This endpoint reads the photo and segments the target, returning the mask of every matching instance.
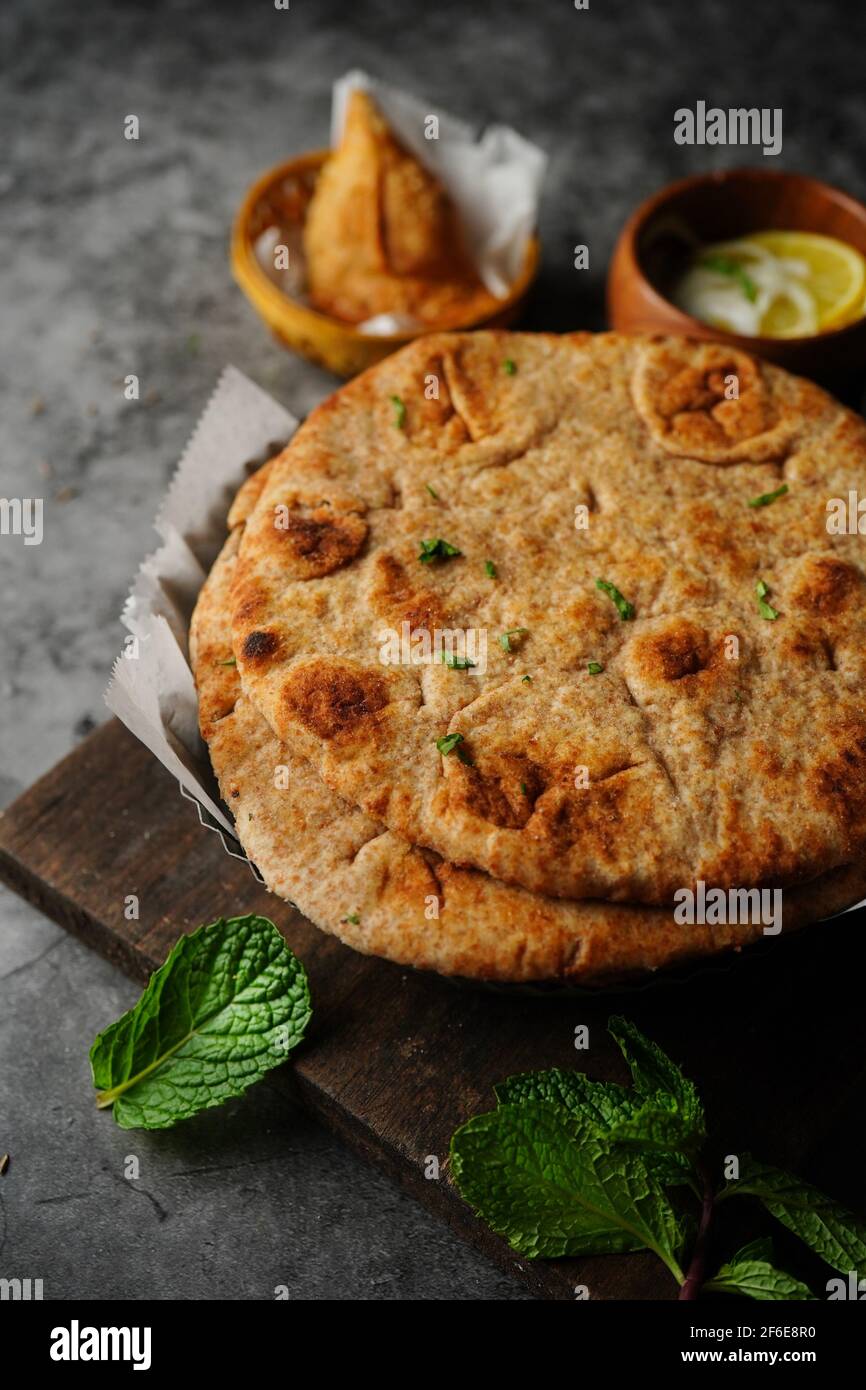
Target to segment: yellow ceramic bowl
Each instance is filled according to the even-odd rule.
[[[254,246],[261,233],[270,225],[301,227],[319,171],[331,151],[309,152],[272,168],[256,181],[244,198],[234,222],[231,244],[231,264],[236,281],[261,317],[282,344],[341,376],[350,378],[431,328],[381,336],[362,333],[354,326],[321,313],[291,298],[269,278],[255,255]],[[540,249],[537,237],[530,238],[523,267],[507,298],[498,301],[494,312],[476,321],[449,324],[448,328],[506,327],[515,321],[537,273]]]

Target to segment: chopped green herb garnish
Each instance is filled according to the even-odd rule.
[[[508,653],[512,652],[511,638],[525,635],[530,631],[526,628],[516,628],[507,631],[500,635],[498,639],[500,646]]]
[[[425,484],[426,489],[432,498],[433,497],[435,500],[439,500],[438,494],[432,486],[428,483],[429,484]]]
[[[477,663],[470,659],[465,657],[456,656],[452,653],[444,652],[441,655],[442,662],[450,669],[457,670],[466,670],[475,667]]]
[[[218,665],[228,667],[237,665],[237,659],[233,656],[231,658],[217,662]]]
[[[775,490],[771,492],[762,494],[749,500],[747,504],[750,508],[758,508],[767,506],[780,497],[788,493],[789,489],[788,485],[785,483]]]
[[[463,747],[464,737],[461,733],[454,733],[443,736],[435,741],[437,749],[444,757],[455,751],[460,761],[468,766],[473,766],[470,757]]]
[[[438,751],[444,756],[450,754],[463,740],[464,736],[460,733],[452,733],[441,737],[436,740],[436,746]]]
[[[596,661],[590,661],[588,664],[588,672],[592,675],[596,675],[602,673],[604,669],[600,663]]]
[[[746,298],[752,303],[756,302],[758,291],[757,286],[740,263],[735,258],[723,255],[711,255],[701,260],[700,265],[737,280]]]
[[[430,564],[437,560],[453,558],[462,554],[459,549],[440,537],[428,540],[420,540],[421,551],[417,557],[421,563]]]
[[[776,620],[779,616],[779,612],[766,601],[766,597],[770,591],[764,580],[760,579],[756,582],[755,588],[755,592],[758,599],[758,609],[761,616],[768,620]]]
[[[346,923],[350,923],[357,926],[360,922],[360,916],[356,913],[351,913],[341,920]]]
[[[522,678],[522,683],[532,683],[532,677],[529,675],[524,675]]]
[[[522,795],[527,796],[528,794],[526,783],[522,782],[520,784],[520,790]]]
[[[609,596],[615,605],[622,620],[631,620],[634,616],[634,606],[626,599],[615,585],[603,579],[596,579],[596,588]]]
[[[517,370],[516,364],[512,358],[504,359],[503,366],[504,371],[509,375],[514,375]]]
[[[400,396],[392,394],[389,398],[394,408],[394,423],[396,427],[401,429],[404,427],[406,419],[406,406]]]
[[[497,578],[497,572],[495,564],[488,559],[485,563],[485,572],[488,577],[493,578]]]

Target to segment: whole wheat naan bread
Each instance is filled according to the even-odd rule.
[[[274,893],[295,903],[312,921],[356,949],[406,965],[490,981],[562,981],[594,986],[630,978],[665,965],[738,947],[761,936],[761,925],[677,925],[670,910],[547,898],[505,884],[480,871],[455,867],[434,853],[412,845],[336,795],[290,746],[281,745],[241,688],[232,660],[229,621],[240,536],[245,517],[264,481],[264,469],[242,489],[229,517],[233,530],[202,591],[191,626],[190,648],[200,699],[200,722],[226,804],[231,808],[242,844]],[[843,908],[866,893],[866,866],[848,866],[783,895],[785,932]]]
[[[281,742],[309,761],[333,791],[406,840],[541,894],[663,904],[698,879],[721,887],[804,882],[859,857],[866,847],[866,600],[862,536],[827,532],[827,503],[866,483],[866,424],[816,387],[719,345],[582,334],[567,336],[480,333],[423,338],[343,387],[314,411],[270,471],[239,547],[232,638],[243,690]],[[382,633],[474,628],[488,634],[487,671],[381,664]],[[442,539],[461,553],[424,564],[422,543]],[[598,580],[615,587],[634,609],[627,621]],[[766,507],[747,503],[784,485],[789,490]],[[435,743],[450,732],[464,740],[444,756]]]

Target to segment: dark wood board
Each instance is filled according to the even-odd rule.
[[[595,1299],[670,1299],[676,1288],[659,1262],[649,1255],[533,1263],[520,1260],[475,1218],[442,1174],[438,1181],[424,1178],[425,1156],[445,1157],[453,1128],[472,1114],[492,1107],[492,1084],[517,1070],[577,1065],[597,1077],[625,1081],[628,1075],[604,1026],[610,1013],[626,1012],[682,1064],[706,1097],[713,1157],[748,1149],[790,1168],[857,1208],[865,1150],[860,1115],[864,1076],[862,983],[866,961],[862,911],[684,976],[658,977],[649,988],[604,995],[520,995],[449,982],[355,954],[320,932],[254,880],[248,865],[228,856],[218,835],[200,826],[195,806],[181,797],[172,778],[116,720],[98,729],[0,816],[0,878],[136,979],[145,980],[181,933],[219,916],[258,910],[274,919],[309,971],[314,1003],[314,1024],[292,1063],[274,1073],[290,1098],[301,1100],[363,1156],[378,1165],[541,1297],[571,1299],[575,1284],[586,1284]],[[574,1051],[574,1029],[581,1023],[590,1026],[590,1052]],[[140,920],[124,919],[124,897],[133,892],[140,898]]]

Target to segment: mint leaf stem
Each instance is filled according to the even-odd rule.
[[[711,1175],[702,1158],[697,1165],[703,1184],[702,1205],[695,1245],[690,1263],[678,1297],[680,1301],[695,1300],[703,1283],[710,1232],[714,1215],[715,1199]]]

